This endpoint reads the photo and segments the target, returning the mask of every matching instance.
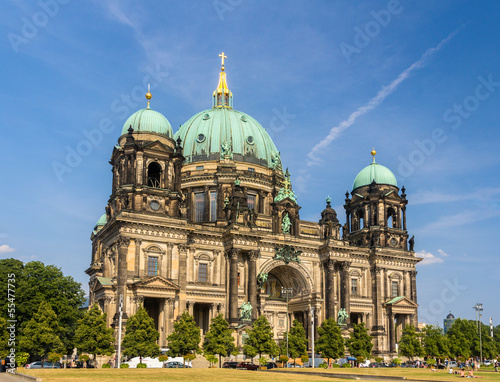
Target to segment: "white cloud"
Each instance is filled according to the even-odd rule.
[[[2,254],[6,253],[13,252],[16,250],[8,245],[4,244],[5,245],[0,245],[0,254]]]
[[[416,252],[416,256],[424,259],[419,263],[417,264],[422,265],[428,265],[438,263],[442,263],[445,261],[441,258],[436,256],[431,253],[424,250],[423,250]],[[438,250],[438,252],[440,251],[442,250]]]
[[[308,154],[308,166],[319,164],[321,160],[318,155],[320,150],[321,150],[328,146],[331,142],[339,137],[342,132],[354,124],[358,118],[379,106],[384,101],[386,97],[393,93],[402,82],[408,78],[413,71],[420,69],[425,66],[427,59],[435,53],[437,52],[463,28],[463,26],[451,33],[434,47],[428,49],[418,60],[397,76],[390,84],[383,87],[379,91],[376,96],[371,99],[364,105],[360,107],[347,118],[331,129],[327,136],[314,146]]]
[[[444,257],[448,257],[449,255],[441,249],[438,249],[437,252],[438,252],[440,256]]]

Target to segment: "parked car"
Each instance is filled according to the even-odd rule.
[[[236,369],[238,364],[238,362],[234,361],[227,361],[223,363],[222,368],[231,368]]]
[[[190,368],[191,366],[187,364],[185,366],[182,362],[176,361],[170,361],[172,362],[167,362],[165,365],[166,368]]]
[[[458,366],[456,361],[450,361],[447,363],[447,367],[450,368],[457,368]]]
[[[490,366],[492,363],[492,361],[488,360],[484,360],[483,363],[484,366]]]
[[[274,362],[268,362],[266,366],[267,366],[267,369],[277,368],[279,366]]]
[[[42,368],[42,361],[36,361],[29,364],[26,364],[25,367],[27,369],[38,369]],[[60,368],[63,366],[58,362],[54,363],[46,361],[47,362],[43,362],[43,368]]]
[[[239,369],[254,370],[258,370],[259,366],[255,364],[248,362],[239,362],[236,368]]]

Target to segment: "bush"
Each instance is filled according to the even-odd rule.
[[[267,361],[266,357],[260,357],[259,359],[259,363],[262,367],[263,366],[267,365]]]
[[[358,356],[356,359],[359,365],[360,364],[362,363],[365,362],[365,357],[361,356]]]
[[[168,361],[168,359],[169,357],[165,355],[161,355],[158,357],[160,362],[164,362]]]
[[[340,365],[336,363],[333,363],[332,366],[334,368],[340,368]]]
[[[432,358],[428,358],[430,359],[426,359],[428,360],[426,361],[428,366],[435,366],[436,364],[436,360]]]
[[[102,368],[111,368],[111,365],[108,363],[104,363],[102,366]]]
[[[129,365],[125,363],[122,363],[120,366],[120,368],[129,368]]]
[[[348,362],[345,363],[341,366],[344,368],[351,368],[351,364]]]
[[[327,369],[328,368],[328,364],[326,363],[321,363],[319,366],[319,368]]]
[[[62,357],[62,355],[57,353],[51,352],[48,355],[48,361],[53,363],[58,362]]]
[[[400,366],[401,364],[401,359],[397,358],[394,358],[393,360],[393,364],[397,366]]]
[[[147,368],[147,365],[144,363],[138,363],[137,366],[137,368]]]
[[[280,359],[278,360],[284,364],[286,364],[288,362],[289,358],[285,355],[282,355],[278,358]]]
[[[19,366],[24,366],[27,362],[29,358],[29,353],[23,352],[21,352],[16,354],[16,360]]]
[[[382,363],[384,359],[381,357],[376,357],[375,360],[376,363]]]
[[[307,354],[305,354],[301,356],[301,360],[304,364],[305,363],[309,361],[309,358]]]

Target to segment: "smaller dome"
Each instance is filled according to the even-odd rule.
[[[446,319],[455,319],[454,315],[450,312],[447,316]]]
[[[98,232],[101,228],[107,224],[107,218],[106,214],[103,214],[99,219],[95,225],[93,230],[94,234]]]
[[[354,190],[357,188],[371,184],[374,180],[378,184],[382,184],[391,185],[397,187],[397,181],[395,175],[386,167],[375,162],[375,158],[373,158],[373,163],[361,170],[356,177],[354,181],[352,189]]]
[[[128,130],[131,126],[134,130],[134,132],[150,132],[162,134],[172,138],[173,136],[173,131],[169,122],[165,116],[160,113],[148,108],[137,111],[126,120],[123,126],[121,134],[123,135],[128,133]]]

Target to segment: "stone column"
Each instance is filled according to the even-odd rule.
[[[178,281],[180,290],[179,293],[179,316],[184,312],[184,308],[186,305],[186,299],[187,277],[187,255],[189,250],[189,246],[185,245],[179,245],[178,248],[179,265],[178,274]]]
[[[350,322],[350,289],[349,282],[350,284],[349,272],[350,262],[342,262],[341,265],[342,272],[341,293],[341,307],[345,309],[347,314],[347,324],[351,323]]]
[[[396,342],[395,323],[395,314],[392,313],[392,310],[389,315],[389,321],[390,319],[389,326],[390,348],[390,352],[393,353],[396,351]]]
[[[210,221],[210,196],[209,187],[205,185],[204,190],[205,207],[204,210],[204,217],[203,221]]]
[[[257,271],[256,273],[257,267],[256,262],[259,255],[259,251],[251,251],[248,255],[248,300],[252,306],[252,320],[257,319]]]
[[[417,303],[417,298],[416,279],[417,271],[410,271],[411,287],[411,298],[413,302]]]
[[[238,261],[239,249],[233,248],[227,251],[228,260],[230,261],[230,272],[229,295],[229,317],[230,321],[234,322],[238,320]]]
[[[406,230],[406,207],[404,206],[403,205],[402,210],[403,230]]]
[[[126,288],[127,274],[127,258],[128,248],[131,240],[127,237],[120,236],[117,241],[118,255],[117,280],[117,287],[116,294],[117,307],[116,311],[118,312],[119,307],[120,295],[123,295],[123,310],[124,314],[123,316],[126,320],[127,314],[127,292]]]
[[[141,276],[140,269],[140,252],[142,241],[142,239],[138,238],[136,238],[135,241],[135,258],[134,275],[139,277]]]
[[[173,243],[167,243],[167,270],[166,275],[167,279],[172,279],[173,271],[172,269]]]
[[[327,305],[326,303],[327,311],[327,318],[332,318],[336,319],[335,314],[335,285],[334,287],[335,281],[334,277],[335,275],[334,264],[334,260],[327,260],[325,263],[325,267],[327,275],[327,289],[326,293]]]
[[[212,277],[211,281],[212,285],[218,285],[220,284],[219,279],[219,271],[220,271],[218,263],[220,262],[220,251],[214,249],[213,254],[214,259],[213,261],[213,265],[211,266],[212,270]]]
[[[382,280],[381,273],[382,269],[378,267],[374,267],[372,271],[373,272],[372,281],[372,286],[374,305],[374,311],[373,324],[374,330],[378,330],[379,328],[383,327],[383,311],[382,300],[381,287],[382,289],[381,278]]]

